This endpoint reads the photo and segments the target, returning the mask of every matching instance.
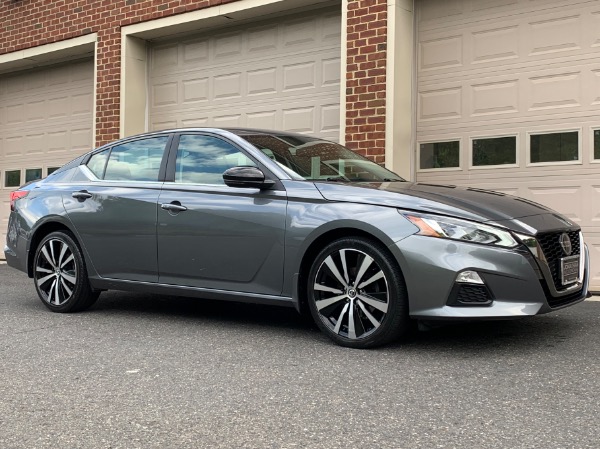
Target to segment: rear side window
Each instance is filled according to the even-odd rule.
[[[159,171],[167,141],[169,136],[162,136],[137,140],[112,147],[111,149],[96,154],[91,157],[87,165],[90,170],[100,179],[108,180],[127,181],[158,181]]]
[[[101,152],[94,154],[87,163],[87,167],[92,171],[97,178],[103,179],[105,167],[106,167],[106,163],[110,150],[106,150]]]

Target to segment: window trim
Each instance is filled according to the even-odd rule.
[[[416,150],[417,154],[417,173],[429,173],[450,172],[454,172],[463,171],[463,138],[461,137],[453,137],[455,138],[439,139],[417,140],[417,146]],[[454,142],[459,141],[459,163],[458,167],[434,168],[430,168],[422,169],[420,166],[421,145],[431,143],[437,143]]]
[[[23,179],[24,181],[23,172],[23,168],[15,168],[11,169],[3,169],[2,172],[2,177],[0,187],[2,189],[17,189],[24,184]],[[19,171],[19,185],[15,186],[6,186],[6,173],[8,172],[12,172],[14,171]]]
[[[220,134],[205,131],[181,130],[174,134],[169,150],[169,155],[166,167],[164,182],[171,186],[200,186],[205,188],[220,187],[224,187],[226,191],[238,191],[241,193],[247,189],[232,187],[222,184],[176,183],[175,178],[176,161],[179,145],[180,137],[186,135],[197,135],[210,137],[223,140],[242,153],[248,158],[253,161],[256,165],[265,174],[265,178],[276,182],[268,191],[285,190],[282,185],[279,178],[272,172],[270,168],[263,163],[248,150],[229,137]]]
[[[468,170],[474,170],[499,169],[518,168],[520,167],[520,132],[515,132],[517,133],[486,135],[477,135],[469,137],[468,158]],[[473,141],[476,140],[503,138],[508,137],[515,137],[515,164],[486,165],[482,166],[477,166],[473,165]]]
[[[53,171],[56,171],[61,168],[62,168],[62,166],[50,165],[45,165],[43,168],[43,173],[45,173],[45,177],[47,177],[51,175],[52,173],[47,172],[52,168],[56,169]]]
[[[95,149],[87,154],[81,161],[80,166],[85,167],[89,176],[93,181],[112,183],[112,182],[121,183],[159,183],[161,184],[165,182],[167,167],[169,156],[174,140],[176,133],[172,132],[162,132],[151,133],[133,136],[129,138],[114,141]],[[157,181],[125,180],[105,180],[104,177],[110,156],[114,147],[130,143],[134,141],[167,136],[167,141],[164,149]],[[99,178],[89,169],[87,165],[93,156],[104,151],[108,151],[108,156],[104,167],[103,178]]]
[[[32,167],[25,167],[24,170],[24,177],[23,179],[24,183],[35,182],[41,180],[45,178],[44,173],[44,167],[42,166],[36,166]],[[30,181],[27,181],[27,171],[29,170],[40,170],[40,177]]]
[[[527,131],[526,136],[526,167],[560,166],[577,165],[582,165],[582,155],[583,151],[582,144],[583,127],[575,127],[573,128],[565,128],[557,129],[555,128],[547,130],[531,131]],[[540,162],[531,162],[531,136],[536,135],[569,133],[572,132],[578,132],[578,160],[564,161]]]
[[[596,131],[600,131],[600,126],[591,126],[590,129],[590,149],[589,162],[592,164],[600,164],[600,158],[597,158],[599,159],[594,158],[594,132]]]

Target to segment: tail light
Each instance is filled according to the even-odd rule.
[[[26,197],[28,195],[29,191],[25,190],[25,191],[21,190],[17,190],[17,191],[10,192],[10,210],[13,211],[15,210],[15,204],[16,200]]]

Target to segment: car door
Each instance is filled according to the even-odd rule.
[[[273,295],[281,294],[282,285],[287,199],[283,187],[266,190],[228,187],[223,183],[222,173],[228,168],[245,165],[258,165],[242,149],[221,136],[195,133],[181,133],[173,146],[167,180],[159,197],[158,227],[159,283]]]
[[[81,181],[75,181],[63,199],[66,210],[90,259],[99,275],[106,278],[151,282],[158,282],[157,248],[156,239],[157,205],[166,163],[165,151],[172,135],[160,135],[127,141],[92,155],[85,165],[81,167]]]

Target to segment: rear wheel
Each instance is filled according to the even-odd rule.
[[[81,251],[72,236],[66,232],[58,231],[50,234],[43,239],[38,246],[35,254],[33,276],[36,289],[42,301],[51,311],[64,313],[80,311],[89,308],[97,299],[100,293],[91,289]]]
[[[407,295],[404,280],[395,260],[381,244],[364,238],[342,238],[326,246],[316,258],[310,270],[307,289],[309,306],[314,320],[323,332],[340,345],[355,348],[368,348],[383,345],[401,336],[409,329],[408,306]]]

